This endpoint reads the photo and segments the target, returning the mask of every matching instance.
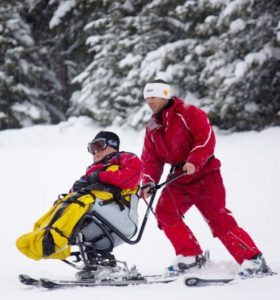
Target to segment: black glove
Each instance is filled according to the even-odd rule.
[[[99,174],[100,171],[96,171],[94,172],[89,175],[88,174],[87,180],[89,184],[92,184],[100,181]]]
[[[90,184],[86,178],[80,178],[80,179],[74,182],[72,189],[73,192],[77,192],[81,190],[81,189],[86,187]]]

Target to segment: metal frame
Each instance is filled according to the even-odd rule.
[[[105,237],[109,239],[110,246],[106,249],[102,250],[94,249],[94,242],[84,242],[81,240],[79,240],[78,233],[76,233],[77,240],[72,244],[80,247],[80,255],[76,252],[71,253],[71,255],[76,257],[76,262],[83,260],[86,268],[91,266],[87,262],[85,247],[91,247],[95,252],[100,254],[104,254],[108,253],[112,251],[114,247],[114,242],[111,236],[111,233],[115,233],[119,237],[126,243],[133,245],[137,244],[141,239],[148,220],[149,214],[153,211],[152,207],[156,196],[157,191],[164,186],[183,176],[188,172],[184,171],[176,175],[172,175],[165,181],[159,184],[152,186],[148,184],[141,187],[141,190],[143,190],[150,187],[151,198],[149,202],[139,230],[137,236],[135,240],[129,239],[107,220],[94,210],[90,214],[86,214],[81,221],[89,219],[95,223],[102,231]],[[75,264],[66,260],[61,260],[74,268],[82,269]]]

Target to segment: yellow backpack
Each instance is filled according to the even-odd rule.
[[[44,258],[60,259],[64,259],[70,255],[70,247],[68,244],[68,240],[75,226],[80,219],[87,211],[89,207],[94,201],[93,196],[88,194],[80,197],[74,202],[67,202],[71,197],[76,195],[70,194],[65,197],[56,201],[53,207],[36,222],[32,232],[25,234],[19,237],[16,242],[16,245],[19,250],[28,257],[37,260]]]
[[[35,260],[46,259],[66,259],[70,254],[71,247],[69,241],[75,227],[84,214],[88,211],[89,207],[93,204],[96,198],[104,200],[114,200],[113,194],[107,191],[91,190],[89,194],[82,195],[77,193],[71,193],[56,201],[49,211],[40,218],[34,225],[33,231],[19,237],[16,242],[17,248],[26,256]],[[128,190],[122,190],[121,194],[128,202],[131,194],[137,193],[138,187]],[[118,168],[112,168],[115,170]]]

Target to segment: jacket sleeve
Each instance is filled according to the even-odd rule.
[[[199,171],[214,154],[216,140],[215,139],[215,135],[213,129],[205,112],[198,108],[194,106],[188,106],[184,111],[184,116],[187,122],[187,125],[193,139],[192,148],[188,157],[187,161],[195,165],[197,171]]]
[[[153,182],[156,184],[158,183],[162,174],[163,170],[164,163],[160,160],[157,154],[157,151],[150,135],[150,132],[146,128],[146,133],[144,141],[144,144],[141,157],[143,168],[142,185],[145,185],[146,183]]]
[[[125,152],[121,154],[120,161],[120,166],[118,170],[114,171],[100,171],[99,176],[101,182],[116,186],[122,189],[127,189],[136,187],[140,183],[142,171],[142,165],[141,160],[134,154]]]

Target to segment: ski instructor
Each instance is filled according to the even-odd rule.
[[[182,219],[186,212],[194,205],[200,212],[211,229],[213,236],[219,238],[229,252],[241,266],[240,272],[246,274],[266,273],[270,271],[261,253],[247,232],[240,228],[225,203],[225,190],[220,171],[221,162],[214,156],[215,144],[215,135],[207,116],[202,110],[195,106],[186,104],[180,98],[171,96],[171,86],[163,80],[156,80],[145,85],[144,90],[144,97],[153,113],[152,120],[148,123],[142,152],[143,174],[143,185],[148,184],[152,187],[159,182],[165,164],[168,163],[171,167],[169,176],[186,171],[185,175],[170,183],[163,189],[156,208],[156,216],[159,226],[173,245],[177,257],[167,270],[171,272],[183,272],[187,269],[202,267],[206,260],[202,250],[196,238],[188,226],[184,223]],[[149,187],[142,192],[145,199],[150,196]]]

